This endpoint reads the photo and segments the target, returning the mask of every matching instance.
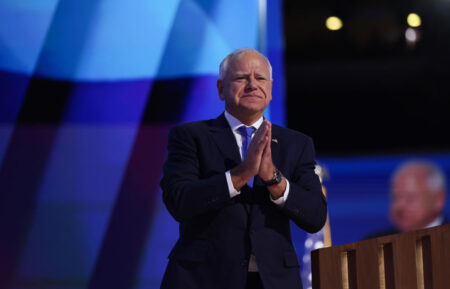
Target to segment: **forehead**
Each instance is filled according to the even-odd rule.
[[[237,55],[231,58],[229,65],[229,71],[233,73],[247,73],[254,70],[257,73],[269,73],[269,67],[267,63],[263,57],[259,54],[253,51],[249,51]]]
[[[393,187],[393,194],[402,194],[409,193],[407,194],[423,193],[427,192],[428,188],[426,183],[427,179],[423,171],[419,170],[406,170],[399,172],[396,176],[394,180]]]

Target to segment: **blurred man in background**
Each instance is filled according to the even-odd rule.
[[[394,227],[368,235],[365,239],[409,231],[437,226],[447,222],[442,212],[445,204],[446,196],[446,183],[445,176],[441,169],[434,164],[427,161],[418,161],[414,160],[405,162],[395,171],[392,178],[391,189],[390,218]]]

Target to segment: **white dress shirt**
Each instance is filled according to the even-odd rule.
[[[432,222],[426,226],[425,227],[425,228],[429,228],[441,225],[443,224],[444,220],[443,216],[442,215],[438,217]]]
[[[242,137],[238,130],[241,126],[245,125],[237,119],[226,111],[225,112],[225,117],[228,123],[232,130],[233,134],[235,137],[241,158],[242,160]],[[231,199],[232,198],[240,194],[242,192],[236,190],[232,182],[230,171],[225,172],[226,178]],[[286,202],[289,192],[290,185],[286,178],[286,187],[285,191],[281,197],[275,200],[270,196],[271,201],[278,205],[282,206]],[[258,272],[257,262],[256,264],[255,255],[251,254],[249,262],[249,272]],[[259,128],[263,122],[263,117],[262,117],[250,126],[255,128],[259,130]],[[253,178],[248,182],[251,187],[253,184]],[[254,132],[251,137],[253,138]]]

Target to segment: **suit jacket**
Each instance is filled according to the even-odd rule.
[[[291,239],[290,220],[306,231],[312,233],[321,229],[326,221],[327,207],[326,202],[322,194],[320,181],[314,172],[315,162],[314,148],[311,138],[301,133],[272,124],[272,157],[274,164],[290,182],[290,191],[284,206],[278,206],[269,199],[269,192],[259,177],[255,175],[253,188],[244,185],[239,196],[230,199],[225,172],[238,165],[241,161],[235,138],[223,114],[216,119],[187,123],[173,127],[169,133],[168,158],[163,167],[164,176],[161,182],[164,203],[171,214],[179,223],[179,239],[169,255],[169,261],[160,287],[173,289],[204,288],[231,288],[235,289],[244,288],[248,271],[248,261],[252,251],[255,256],[262,281],[265,289],[277,288],[301,288],[298,259]]]

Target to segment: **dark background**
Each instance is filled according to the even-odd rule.
[[[448,126],[450,119],[448,112],[450,101],[450,1],[441,0],[429,1],[371,1],[367,0],[323,1],[284,1],[285,54],[288,127],[301,131],[313,137],[318,156],[334,156],[378,154],[438,152],[448,150],[449,139]],[[416,29],[421,35],[415,46],[408,45],[405,39],[405,31],[408,27],[406,19],[410,12],[420,14],[423,25]],[[330,31],[325,26],[326,18],[333,15],[341,17],[344,27],[338,31]]]

